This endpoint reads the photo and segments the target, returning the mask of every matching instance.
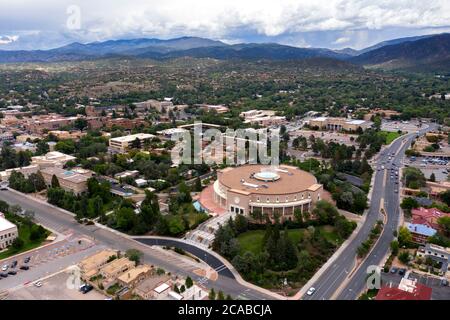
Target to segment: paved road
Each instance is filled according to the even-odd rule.
[[[303,299],[308,300],[328,300],[334,298],[348,300],[353,300],[358,298],[360,292],[365,288],[366,272],[368,266],[373,265],[379,265],[389,249],[389,245],[393,238],[393,231],[397,229],[399,214],[399,204],[398,193],[394,192],[400,186],[395,184],[395,174],[393,179],[390,178],[390,170],[393,162],[399,169],[405,151],[413,139],[416,134],[409,134],[397,140],[384,150],[379,156],[378,160],[377,169],[384,162],[385,170],[374,171],[375,177],[370,205],[365,222],[354,239],[335,261],[319,278],[312,286],[317,289],[313,296],[304,296]],[[356,251],[359,245],[368,238],[370,232],[377,220],[383,219],[380,209],[381,199],[384,199],[384,205],[385,209],[388,214],[388,220],[378,241],[373,250],[362,265],[355,272],[356,260]],[[391,161],[387,160],[392,153],[396,154]],[[420,133],[424,133],[426,129],[422,129]],[[340,295],[336,296],[340,291]]]
[[[271,299],[271,297],[241,285],[234,278],[229,276],[226,271],[220,272],[217,281],[211,281],[203,278],[193,273],[195,266],[186,263],[186,261],[152,248],[149,246],[132,240],[111,231],[97,227],[93,225],[88,226],[77,223],[72,216],[70,216],[60,209],[53,207],[41,202],[30,199],[10,190],[2,190],[0,193],[0,199],[10,204],[19,204],[23,209],[34,210],[36,221],[58,232],[66,232],[70,230],[77,234],[88,236],[98,243],[98,244],[124,251],[132,248],[137,249],[143,252],[143,260],[148,263],[159,266],[170,272],[185,276],[189,276],[196,281],[200,281],[205,286],[216,290],[221,290],[227,294],[244,299]]]

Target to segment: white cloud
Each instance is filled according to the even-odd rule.
[[[332,43],[337,44],[341,44],[348,43],[351,39],[348,37],[341,37],[339,38],[335,41]]]
[[[33,0],[0,0],[0,29],[4,32],[20,31],[19,28],[63,33],[65,38],[77,38],[81,41],[91,41],[127,37],[154,37],[167,38],[184,35],[193,35],[221,39],[246,39],[249,35],[254,36],[275,37],[292,34],[310,32],[343,32],[366,30],[382,30],[388,28],[441,28],[450,27],[450,1],[446,0],[313,0],[221,0],[132,0],[122,1],[100,0],[93,1],[81,0],[42,0],[38,2]],[[81,30],[66,30],[67,8],[71,4],[79,5],[81,12]],[[328,43],[333,43],[335,38]]]
[[[6,35],[4,36],[0,36],[0,45],[11,44],[9,43],[16,42],[19,38],[20,37],[16,35],[14,36],[10,36]]]

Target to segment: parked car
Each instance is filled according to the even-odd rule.
[[[390,271],[392,274],[398,273],[397,272],[397,268],[393,267],[392,267]]]
[[[31,257],[27,257],[24,259],[24,263],[29,263],[29,262],[31,259]]]
[[[3,266],[1,270],[3,271],[7,271],[9,267],[9,266],[10,265],[7,264],[3,265]]]
[[[17,273],[17,271],[13,270],[11,270],[7,273],[10,275],[16,275]]]
[[[309,296],[312,296],[316,290],[314,287],[313,287],[309,288],[309,289],[306,294]]]
[[[0,275],[0,277],[4,278],[8,277],[8,273],[4,272],[1,272]]]
[[[83,295],[84,294],[87,294],[89,292],[93,289],[93,286],[88,284],[89,285],[84,286],[82,290]]]
[[[25,270],[29,270],[29,266],[25,265],[22,265],[22,267],[21,265],[19,269],[23,270],[27,271]]]
[[[404,276],[406,272],[406,269],[402,269],[404,268],[400,269],[399,268],[398,274],[402,276]]]
[[[16,267],[18,262],[16,260],[11,263],[11,268],[15,268]]]
[[[42,282],[38,281],[33,284],[37,287],[41,287],[42,286]]]
[[[446,279],[442,279],[441,282],[441,286],[448,286],[449,284],[448,280]]]

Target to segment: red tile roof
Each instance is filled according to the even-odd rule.
[[[399,289],[398,288],[382,287],[379,291],[375,299],[376,300],[431,300],[432,288],[419,284],[417,284],[414,292],[410,292]]]
[[[415,224],[421,224],[426,225],[435,229],[439,228],[438,227],[437,221],[440,217],[449,216],[450,216],[450,213],[445,213],[435,208],[431,208],[427,209],[422,207],[418,209],[412,209],[411,214],[412,212],[412,223]]]

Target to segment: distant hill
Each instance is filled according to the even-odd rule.
[[[181,57],[213,58],[218,59],[270,59],[277,60],[300,59],[319,57],[342,59],[348,59],[349,55],[337,53],[331,50],[319,48],[300,48],[271,43],[265,44],[244,44],[228,45],[219,41],[195,37],[183,37],[170,40],[150,39],[114,40],[84,44],[78,43],[73,43],[59,48],[48,50],[18,51],[0,51],[0,62],[46,62],[84,60],[113,57],[124,56],[158,59],[165,59]]]
[[[349,61],[358,64],[369,66],[379,67],[389,69],[414,69],[416,66],[422,70],[426,70],[428,65],[433,69],[442,62],[442,66],[447,66],[450,59],[450,34],[441,34],[437,35],[422,37],[416,40],[410,41],[405,41],[400,43],[388,45],[382,47],[359,55],[350,59]]]
[[[273,43],[244,43],[231,45],[218,41],[196,37],[184,37],[166,40],[156,39],[145,39],[113,40],[83,44],[79,43],[73,43],[59,48],[48,50],[18,51],[0,51],[0,63],[75,61],[123,57],[147,58],[160,60],[184,57],[221,59],[225,60],[232,59],[255,60],[261,59],[270,60],[299,60],[315,58],[327,58],[337,63],[336,60],[345,61],[362,66],[389,69],[404,69],[425,71],[436,70],[448,71],[450,64],[450,34],[441,34],[395,39],[386,41],[359,51],[349,48],[338,50],[331,50],[323,48],[301,48]]]

